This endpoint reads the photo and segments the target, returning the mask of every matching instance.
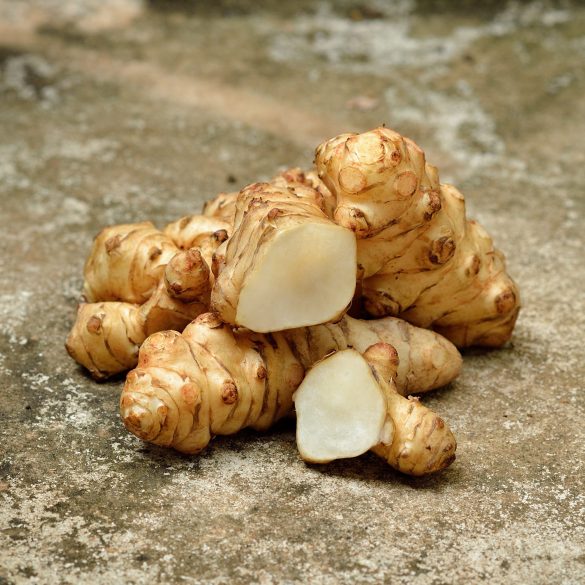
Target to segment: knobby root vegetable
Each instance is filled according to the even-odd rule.
[[[232,237],[217,251],[214,268],[218,273],[211,297],[211,308],[219,314],[223,321],[259,332],[269,332],[328,322],[343,315],[352,299],[356,281],[356,241],[352,232],[335,224],[325,214],[322,194],[307,184],[294,184],[283,180],[270,183],[255,183],[242,190],[237,197]]]
[[[87,302],[110,301],[120,301],[137,304],[142,304],[148,300],[158,285],[166,265],[177,252],[177,247],[170,238],[160,231],[149,221],[140,223],[116,225],[104,228],[96,237],[84,268],[83,296]]]
[[[160,231],[150,222],[117,225],[104,228],[95,238],[90,254],[85,264],[83,294],[86,302],[111,301],[119,301],[137,304],[141,304],[147,301],[157,287],[171,258],[181,250],[198,248],[205,262],[210,266],[213,254],[219,245],[227,239],[231,228],[230,224],[218,219],[195,215],[182,218],[168,225],[164,231]]]
[[[167,329],[181,330],[196,316],[208,310],[210,289],[209,268],[196,248],[176,253],[167,266],[164,275],[155,291],[147,301],[141,305],[123,302],[111,301],[80,304],[76,320],[67,340],[66,347],[70,355],[79,363],[89,370],[92,376],[98,381],[136,366],[140,344],[152,333]]]
[[[385,342],[395,347],[400,357],[395,379],[400,393],[404,395],[429,391],[443,386],[458,376],[462,365],[461,356],[453,344],[445,338],[429,330],[413,326],[401,319],[389,317],[381,319],[364,321],[346,316],[332,328],[339,328],[347,341],[347,345],[362,353],[369,347],[379,342]],[[346,349],[341,342],[336,349]],[[318,361],[314,355],[312,364]]]
[[[126,427],[141,439],[188,453],[196,453],[205,448],[213,436],[231,434],[246,427],[264,430],[292,411],[292,395],[301,382],[307,369],[330,353],[354,347],[359,351],[366,344],[384,342],[396,347],[401,364],[407,365],[395,378],[400,392],[424,391],[447,383],[457,376],[462,361],[454,346],[433,332],[418,329],[409,325],[398,325],[394,318],[382,319],[372,328],[372,323],[345,317],[338,323],[301,328],[269,334],[234,329],[220,320],[214,312],[198,316],[181,334],[173,331],[159,332],[149,337],[140,348],[138,367],[128,374],[120,402],[121,416]]]
[[[297,444],[301,457],[308,462],[324,463],[337,459],[358,456],[370,449],[383,458],[394,468],[409,475],[423,475],[442,470],[455,460],[456,438],[441,418],[413,397],[406,398],[398,393],[394,381],[399,360],[397,350],[388,343],[379,342],[367,348],[363,355],[354,349],[340,351],[315,364],[308,372],[293,397],[297,416]]]
[[[498,347],[510,338],[520,307],[519,291],[506,271],[503,253],[494,249],[492,239],[478,223],[466,219],[464,199],[454,186],[440,183],[437,169],[427,164],[422,150],[411,140],[389,129],[380,128],[362,134],[343,134],[322,144],[316,151],[316,164],[319,175],[336,199],[333,217],[337,223],[354,231],[358,239],[358,264],[361,280],[358,286],[365,310],[372,316],[395,315],[419,326],[436,330],[461,347],[476,345]]]
[[[105,228],[96,238],[85,268],[84,294],[89,303],[82,303],[79,307],[76,321],[66,342],[66,349],[76,361],[88,369],[94,378],[103,379],[136,366],[140,344],[152,333],[168,329],[182,330],[193,318],[208,310],[213,277],[209,267],[214,251],[228,236],[229,225],[216,219],[193,216],[181,219],[167,226],[164,233],[159,231],[149,222],[121,225]]]

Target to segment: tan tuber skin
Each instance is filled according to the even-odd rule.
[[[452,186],[440,183],[436,168],[426,164],[424,153],[414,142],[387,128],[378,128],[362,134],[343,134],[324,143],[317,148],[315,161],[319,175],[337,200],[332,216],[336,222],[354,231],[358,239],[358,266],[361,273],[361,300],[368,314],[375,317],[390,315],[398,316],[418,326],[436,330],[461,347],[474,345],[499,347],[510,338],[520,307],[519,291],[506,271],[503,253],[494,248],[491,238],[478,223],[466,219],[464,197]]]
[[[96,238],[85,268],[84,295],[89,302],[80,304],[75,323],[66,342],[66,349],[76,361],[88,369],[94,378],[101,380],[136,366],[140,344],[152,333],[167,329],[182,329],[194,318],[208,309],[213,277],[209,267],[214,251],[228,236],[229,225],[217,219],[193,216],[184,218],[167,226],[164,233],[159,231],[149,222],[106,227]]]
[[[395,325],[396,320],[391,318],[380,320],[373,331],[369,323],[344,317],[340,323],[314,326],[270,334],[234,330],[211,312],[198,316],[181,334],[173,331],[163,331],[148,337],[140,350],[138,367],[128,374],[120,402],[121,417],[127,428],[141,439],[187,453],[197,453],[206,447],[213,436],[231,434],[246,427],[264,430],[293,410],[292,395],[302,381],[308,367],[332,352],[362,345],[372,339],[388,344],[395,340],[400,358],[410,367],[395,379],[400,392],[424,391],[447,383],[457,376],[462,361],[454,346],[436,334],[407,325],[411,347],[404,343],[404,334]],[[423,352],[414,348],[423,344],[428,345]]]

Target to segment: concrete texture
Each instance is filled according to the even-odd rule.
[[[383,583],[423,585],[489,583],[576,585],[585,582],[585,471],[584,467],[585,285],[585,9],[582,4],[511,3],[359,2],[187,2],[0,0],[0,583],[262,583]],[[282,165],[309,166],[315,144],[342,131],[368,129],[383,122],[418,140],[447,181],[455,182],[466,195],[470,213],[484,223],[508,256],[510,270],[520,284],[524,305],[512,344],[498,352],[469,351],[460,380],[427,399],[450,423],[459,440],[458,461],[442,476],[417,480],[399,476],[372,455],[327,466],[306,466],[296,455],[292,422],[264,435],[249,432],[216,441],[202,456],[191,459],[143,444],[124,430],[116,412],[121,379],[98,386],[67,357],[63,345],[81,288],[82,265],[93,235],[105,224],[152,219],[159,224],[198,210],[204,198],[271,174]]]

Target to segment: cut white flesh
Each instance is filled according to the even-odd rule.
[[[387,419],[386,401],[383,391],[364,358],[356,350],[345,350],[336,353],[320,362],[309,371],[294,396],[297,419],[297,444],[301,457],[307,461],[322,463],[341,458],[355,457],[367,451],[382,441],[389,442],[393,433],[391,419]]]
[[[282,231],[266,247],[266,251],[257,261],[244,283],[239,298],[236,317],[236,323],[257,332],[269,332],[325,323],[342,315],[352,299],[356,283],[356,240],[352,232],[338,226],[323,224],[304,224]]]

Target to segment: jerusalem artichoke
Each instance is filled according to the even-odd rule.
[[[121,301],[140,305],[148,300],[158,285],[165,266],[176,253],[178,249],[171,240],[161,232],[149,221],[135,224],[123,224],[104,228],[96,237],[84,268],[84,277],[83,296],[87,302],[108,301]]]
[[[229,435],[247,426],[262,431],[297,408],[297,441],[302,458],[315,462],[355,456],[370,449],[400,472],[419,476],[446,468],[455,458],[456,440],[442,419],[409,395],[447,384],[460,373],[461,358],[455,346],[500,346],[510,338],[520,307],[518,288],[506,272],[504,258],[480,224],[466,219],[464,198],[453,186],[440,183],[437,169],[426,163],[424,152],[412,141],[385,127],[361,134],[343,134],[320,145],[316,152],[316,171],[286,170],[267,183],[255,183],[236,193],[222,193],[204,206],[203,215],[182,218],[159,231],[149,222],[108,227],[98,235],[85,267],[84,302],[66,344],[71,355],[100,379],[136,366],[127,376],[119,405],[124,426],[141,439],[186,453],[199,453],[215,435]],[[353,311],[382,319],[363,321],[344,315],[353,300]]]
[[[66,349],[76,361],[88,369],[97,380],[128,370],[136,365],[140,344],[152,333],[167,329],[182,329],[194,318],[208,309],[213,277],[209,267],[214,251],[228,236],[229,225],[217,219],[194,216],[183,218],[167,226],[163,234],[149,222],[106,227],[96,238],[85,268],[84,295],[91,302],[80,305],[75,323],[66,342]]]
[[[380,128],[361,134],[343,134],[322,144],[316,151],[316,164],[319,175],[336,198],[336,205],[333,215],[336,222],[354,231],[358,239],[358,266],[362,276],[359,286],[365,309],[371,316],[378,317],[389,315],[399,316],[416,325],[437,330],[461,347],[472,345],[500,346],[510,338],[520,307],[518,288],[506,272],[503,253],[494,249],[491,237],[475,222],[466,220],[464,198],[453,186],[440,184],[437,169],[426,163],[423,151],[412,141],[389,129]]]
[[[225,322],[246,327],[257,332],[275,331],[328,322],[341,316],[346,310],[354,293],[356,278],[356,241],[352,232],[333,223],[324,213],[322,194],[305,184],[292,185],[284,181],[286,186],[275,183],[256,183],[245,188],[238,195],[232,236],[216,253],[218,273],[211,297],[211,308],[218,313]]]
[[[140,344],[152,333],[167,329],[181,330],[196,316],[208,310],[210,289],[209,278],[209,269],[198,250],[190,249],[176,254],[166,266],[164,275],[155,291],[143,305],[113,301],[80,304],[76,320],[66,342],[66,348],[71,357],[90,371],[92,376],[98,381],[136,366]]]
[[[360,346],[375,338],[376,342],[390,343],[395,339],[401,361],[409,367],[395,378],[400,391],[423,391],[450,382],[458,373],[462,361],[454,346],[436,334],[406,325],[412,348],[404,342],[404,334],[392,318],[380,320],[374,330],[368,322],[345,317],[339,323],[307,327],[270,334],[263,334],[233,329],[211,312],[198,316],[181,334],[173,331],[159,332],[149,337],[140,349],[138,367],[128,374],[120,402],[122,420],[130,431],[144,440],[188,453],[197,453],[207,446],[212,436],[230,434],[248,426],[263,431],[292,410],[292,395],[303,379],[306,369],[332,352]],[[413,350],[414,345],[427,346],[425,351]]]
[[[411,475],[422,475],[445,469],[455,458],[456,440],[441,418],[412,397],[406,398],[397,392],[394,379],[399,359],[395,348],[386,343],[378,342],[367,349],[363,356],[354,349],[340,351],[326,358],[312,367],[293,396],[297,417],[297,445],[302,458],[311,462],[322,463],[341,458],[355,457],[370,449],[382,457],[395,469]]]

